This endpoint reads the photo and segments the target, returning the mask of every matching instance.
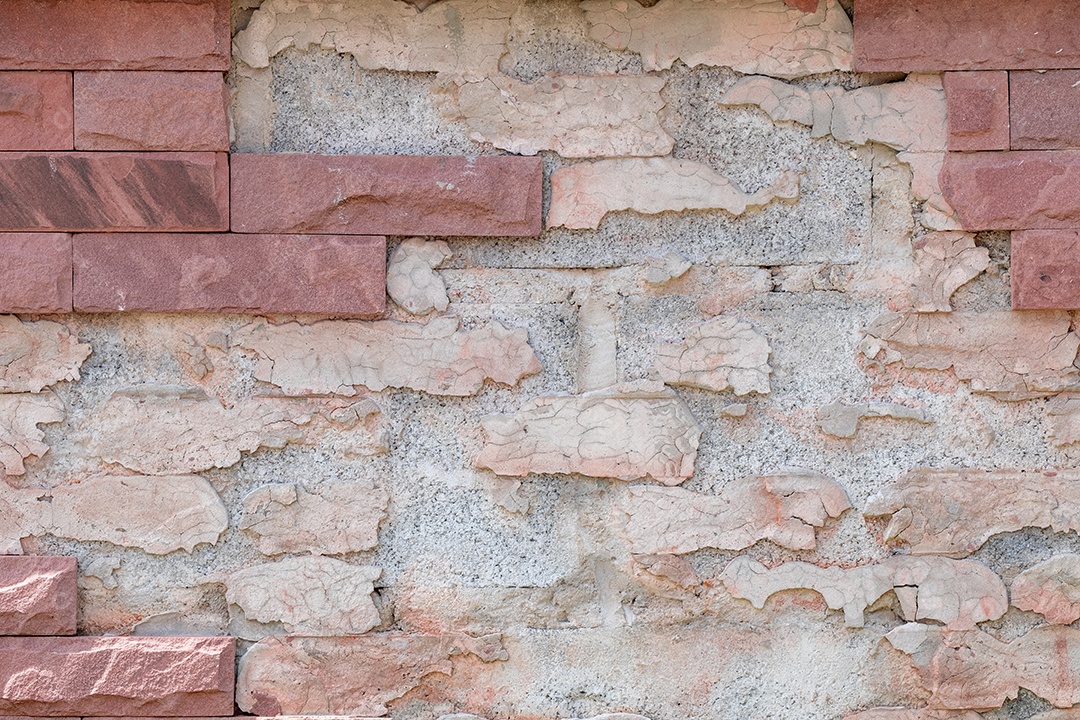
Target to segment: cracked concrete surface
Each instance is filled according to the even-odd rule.
[[[26,471],[24,460],[33,457],[40,458],[50,449],[44,441],[45,433],[37,426],[61,422],[66,418],[64,403],[59,397],[51,393],[38,394],[21,393],[17,394],[0,394],[0,460],[7,475],[23,475]]]
[[[889,592],[894,593],[898,603],[900,616],[909,621],[934,620],[944,623],[949,629],[972,629],[978,623],[1002,617],[1008,609],[1008,596],[1002,580],[985,566],[975,561],[953,560],[948,558],[897,556],[885,558],[871,565],[849,568],[820,566],[803,562],[789,562],[770,569],[746,556],[740,556],[730,563],[720,577],[729,593],[738,598],[749,600],[755,608],[763,608],[767,599],[778,592],[803,588],[813,590],[821,595],[830,609],[843,609],[846,626],[863,627],[867,610]]]
[[[795,201],[799,198],[799,175],[793,171],[783,171],[767,186],[750,193],[743,192],[730,180],[705,164],[670,158],[624,158],[602,160],[560,167],[551,174],[552,197],[547,222],[549,228],[562,226],[573,229],[596,229],[608,213],[630,210],[643,214],[654,214],[671,211],[720,209],[736,216],[778,200]]]
[[[79,381],[79,368],[90,354],[91,346],[79,343],[65,326],[49,321],[23,323],[15,315],[0,315],[0,393],[37,393],[47,387],[63,381]]]
[[[751,393],[768,394],[770,390],[769,375],[773,372],[768,363],[770,352],[768,340],[749,324],[731,317],[719,317],[687,329],[682,343],[663,344],[658,347],[655,369],[660,379],[669,385],[691,387],[714,391],[732,389],[735,394],[741,396]]]

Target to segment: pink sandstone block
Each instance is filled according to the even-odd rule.
[[[784,0],[786,5],[802,10],[805,12],[810,13],[816,12],[819,5],[819,0]]]
[[[948,148],[953,151],[975,151],[1008,150],[1010,141],[1009,73],[1002,71],[981,71],[977,72],[949,72],[944,74],[943,82],[946,94],[947,104]]]
[[[1010,270],[1012,290],[1012,307],[1017,310],[1048,309],[1076,309],[1080,307],[1080,230],[1031,230],[1012,232]]]
[[[47,72],[12,71],[0,73],[0,151],[21,150],[72,150],[73,142],[72,75],[66,72]]]
[[[1080,227],[1080,150],[1022,151],[965,153],[947,153],[940,177],[940,182],[945,200],[951,205],[964,230],[1044,229]]]
[[[538,236],[542,227],[542,169],[539,157],[371,156],[334,156],[291,154],[236,154],[231,157],[232,205],[232,230],[245,233],[305,233],[450,236]]]
[[[67,313],[72,311],[72,251],[71,236],[64,233],[0,233],[0,313]]]
[[[1011,105],[1011,148],[1016,149],[1055,149],[1080,147],[1080,70],[1052,70],[1043,73],[1020,71],[1010,73]]]
[[[908,72],[958,70],[991,70],[1067,68],[1080,66],[1080,3],[1057,0],[1026,0],[1022,5],[1006,0],[856,0],[854,11],[854,63],[856,72]]]
[[[0,153],[0,231],[216,231],[228,229],[228,155],[223,153]]]
[[[230,65],[230,8],[228,0],[2,0],[0,6],[0,69],[111,69],[204,70],[228,71]]]
[[[228,151],[227,89],[222,73],[138,71],[93,71],[74,73],[75,147],[80,150],[137,150]]]
[[[77,583],[77,565],[75,557],[19,556],[0,556],[0,635],[75,635],[78,596]]]
[[[47,638],[0,638],[0,715],[52,716],[152,716],[156,717],[231,716],[234,710],[235,640],[229,637],[51,637]]]
[[[74,241],[74,307],[79,312],[156,311],[302,313],[372,318],[385,310],[386,237],[374,236],[197,234],[76,234]]]

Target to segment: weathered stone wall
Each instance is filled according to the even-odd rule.
[[[1080,411],[1071,258],[1055,243],[1074,242],[1071,127],[1024,109],[1048,99],[1024,70],[1080,66],[1069,44],[1063,61],[957,60],[953,43],[888,44],[889,3],[850,4],[751,0],[446,0],[232,0],[230,226],[141,229],[233,232],[229,235],[29,235],[33,230],[90,231],[90,226],[13,226],[0,252],[24,264],[48,240],[55,264],[0,292],[6,308],[76,313],[0,315],[0,553],[77,557],[80,635],[230,635],[238,638],[237,710],[255,714],[555,719],[629,712],[655,720],[762,718],[1025,718],[1080,703],[1080,636],[1066,625],[1079,617]],[[462,190],[458,207],[429,191],[386,189],[393,166],[348,155],[468,156],[456,170],[466,185],[488,158],[540,157],[544,230],[515,215],[534,165]],[[969,204],[1023,152],[1046,153],[1016,185],[994,190],[1022,207],[973,225]],[[41,193],[19,179],[14,153],[0,152],[0,182],[25,204]],[[1010,229],[1030,243],[1024,283],[1010,296]],[[386,236],[385,313],[380,238],[340,247],[327,234]],[[79,133],[79,71],[75,72],[75,151],[114,131]],[[0,39],[0,67],[19,67],[17,42]],[[954,4],[927,26],[958,32]],[[114,75],[84,86],[97,103]],[[407,179],[435,164],[421,158],[399,173]],[[322,314],[286,315],[300,301]],[[1017,82],[1035,99],[1018,106]],[[904,0],[924,14],[939,4]],[[50,300],[20,305],[27,292]]]

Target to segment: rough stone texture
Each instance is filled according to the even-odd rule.
[[[796,550],[808,550],[816,547],[816,529],[824,526],[829,519],[841,516],[851,505],[843,489],[831,480],[813,473],[792,472],[781,475],[746,477],[729,484],[720,494],[706,495],[679,488],[633,486],[619,511],[624,514],[623,533],[631,551],[636,554],[685,554],[704,548],[727,550],[742,550],[765,538],[780,546]]]
[[[37,70],[61,69],[102,70],[134,69],[227,71],[230,63],[229,3],[225,0],[142,2],[135,0],[66,0],[62,3],[43,3],[36,0],[11,0],[4,3],[3,23],[5,31],[0,39],[0,70],[18,69]]]
[[[947,628],[963,630],[974,628],[976,623],[1003,617],[1009,605],[1006,589],[1000,578],[985,566],[977,562],[944,558],[899,556],[885,558],[875,564],[851,568],[820,566],[804,562],[789,562],[770,569],[746,556],[739,556],[730,563],[720,577],[729,593],[738,598],[749,600],[754,607],[761,609],[770,596],[783,591],[806,588],[821,594],[830,609],[843,609],[847,627],[865,626],[865,611],[887,593],[894,592],[899,605],[899,614],[907,621],[930,619],[944,623]]]
[[[1049,623],[1068,625],[1080,618],[1080,555],[1062,554],[1022,571],[1011,583],[1010,592],[1012,604],[1019,609],[1041,613]]]
[[[902,82],[859,88],[833,97],[833,108],[831,120],[831,134],[835,139],[860,145],[869,142],[878,142],[900,150],[912,152],[944,151],[947,145],[946,98],[940,75],[912,75]]]
[[[272,155],[239,154],[231,156],[231,195],[232,231],[246,233],[314,233],[333,234],[530,237],[541,233],[542,169],[539,159],[515,157],[366,156]]]
[[[53,393],[33,394],[20,393],[16,394],[0,394],[0,463],[7,475],[21,475],[25,473],[24,460],[30,457],[40,457],[49,451],[49,446],[43,442],[44,436],[38,425],[62,422],[65,417],[64,403]]]
[[[768,394],[770,390],[769,379],[772,369],[768,363],[770,352],[768,340],[749,324],[731,317],[719,317],[688,329],[681,343],[660,345],[657,349],[656,370],[661,380],[670,385],[691,387],[714,391],[732,390],[737,395],[745,395],[752,392]]]
[[[232,716],[235,640],[227,637],[88,637],[66,638],[0,638],[0,677],[4,682],[0,703],[0,713],[51,716],[71,715],[104,716],[148,715],[153,716]]]
[[[229,136],[226,112],[227,90],[221,73],[131,72],[104,71],[100,72],[76,72],[74,76],[75,148],[79,150],[102,151],[132,150],[137,151],[229,151]]]
[[[986,270],[990,263],[988,248],[976,246],[972,234],[958,232],[935,232],[922,237],[914,242],[916,275],[911,288],[911,302],[915,312],[949,312],[952,308],[950,299],[956,290]],[[1013,269],[1015,274],[1015,235],[1012,247]]]
[[[74,236],[74,308],[80,312],[147,311],[295,313],[365,317],[380,316],[385,308],[385,237],[368,236],[110,233]]]
[[[1080,77],[1080,70],[1055,70],[1039,72],[1014,72],[1009,74],[1008,85],[1010,101],[1009,109],[1011,144],[1012,149],[1055,149],[1080,147],[1080,123],[1077,119],[1077,114],[1080,110],[1080,99],[1076,90]]]
[[[512,415],[489,415],[481,419],[486,441],[475,465],[504,476],[523,476],[533,473],[579,474],[594,477],[630,480],[650,477],[666,485],[678,485],[693,474],[701,433],[701,429],[688,407],[675,393],[656,383],[641,381],[576,395],[534,398]]]
[[[986,71],[982,72],[950,72],[942,75],[948,106],[948,150],[960,152],[1006,150],[1010,149],[1010,74],[1003,71]]]
[[[1080,340],[1071,329],[1071,319],[1067,313],[1057,312],[1033,313],[1020,315],[1007,312],[968,313],[954,312],[945,314],[891,313],[875,319],[866,330],[869,351],[863,350],[868,358],[912,368],[932,370],[950,370],[961,380],[969,381],[973,392],[987,394],[1003,400],[1020,400],[1046,396],[1077,388],[1080,378],[1074,365]]]
[[[692,68],[698,65],[725,66],[744,74],[758,74],[786,78],[851,69],[851,22],[836,0],[827,0],[824,10],[810,15],[779,0],[743,0],[721,3],[687,0],[667,1],[647,8],[635,0],[587,0],[582,6],[591,25],[590,36],[616,50],[626,49],[640,54],[645,70],[666,70],[678,59]]]
[[[362,635],[380,623],[380,615],[372,599],[374,584],[382,572],[378,567],[352,565],[335,559],[320,557],[288,558],[243,569],[230,574],[225,580],[227,601],[238,607],[247,621],[280,624],[285,633],[308,636]],[[269,633],[264,631],[248,639],[257,640]]]
[[[76,560],[72,557],[28,557],[0,556],[0,636],[51,636],[75,634],[77,609]]]
[[[64,325],[49,321],[23,322],[12,315],[0,315],[0,393],[37,393],[47,387],[63,381],[74,381],[80,378],[79,369],[91,352],[90,345],[80,343]]]
[[[233,334],[232,344],[254,352],[259,360],[254,377],[277,386],[286,394],[296,396],[331,393],[353,396],[358,385],[377,392],[388,387],[405,387],[438,395],[464,396],[477,393],[487,379],[506,385],[516,385],[522,378],[542,370],[523,330],[512,330],[495,321],[473,330],[461,330],[456,318],[436,318],[423,325],[390,321],[364,324],[330,321],[306,325],[293,323],[275,326],[257,322]]]
[[[969,0],[945,4],[931,0],[861,0],[855,11],[855,70],[862,72],[909,72],[955,70],[1043,69],[1075,66],[1080,56],[1080,41],[1068,30],[1080,21],[1080,8],[1053,0],[1037,0],[1025,4],[1023,13],[1014,16],[998,11],[1005,7]]]
[[[561,157],[582,158],[613,156],[656,156],[670,154],[674,141],[661,125],[658,114],[665,104],[661,96],[666,80],[655,76],[553,77],[534,83],[523,83],[512,78],[497,75],[482,80],[445,83],[436,97],[440,112],[450,121],[464,121],[470,130],[470,138],[516,154],[533,155],[542,150],[556,151]]]
[[[1080,150],[1049,151],[1015,150],[1007,153],[950,153],[946,156],[940,179],[944,197],[952,207],[963,228],[969,230],[1074,228],[1080,225],[1080,200],[1074,191],[1080,178]]]
[[[837,402],[820,407],[817,417],[818,423],[823,433],[842,438],[855,438],[860,422],[866,418],[890,418],[900,420],[908,420],[924,424],[932,422],[922,408],[913,408],[893,403],[875,402],[848,404]]]
[[[371,550],[378,544],[378,525],[385,518],[389,496],[385,489],[343,482],[308,489],[303,486],[286,483],[276,483],[259,487],[242,499],[243,515],[239,527],[255,536],[258,548],[264,554],[304,553],[333,555]]]
[[[217,398],[207,396],[197,388],[144,385],[118,391],[88,419],[84,427],[87,453],[105,463],[116,463],[130,470],[155,475],[167,475],[230,467],[240,461],[242,456],[266,448],[282,448],[291,443],[307,443],[307,431],[325,430],[327,424],[349,424],[359,436],[353,449],[360,455],[370,455],[385,451],[376,432],[355,415],[337,420],[336,411],[343,408],[324,408],[317,414],[313,405],[289,399],[256,397],[227,407]],[[375,406],[363,414],[379,415]]]
[[[1077,271],[1075,259],[1080,248],[1080,230],[1028,230],[1013,232],[1011,236],[1010,273],[1012,292],[1012,307],[1018,310],[1080,308],[1080,275]]]
[[[22,538],[47,534],[82,541],[101,541],[121,546],[139,548],[152,555],[163,555],[182,548],[189,553],[201,543],[215,544],[228,525],[228,511],[212,486],[203,478],[196,476],[173,476],[159,477],[102,475],[44,490],[35,488],[17,489],[0,484],[0,506],[10,520],[0,532],[0,551],[9,552],[19,547]]]
[[[983,716],[973,711],[958,711],[924,708],[914,709],[895,707],[879,707],[853,713],[845,715],[843,720],[983,720]]]
[[[799,198],[799,175],[792,171],[784,171],[768,185],[752,193],[743,192],[730,180],[705,164],[672,158],[620,158],[563,166],[551,173],[552,198],[546,224],[550,228],[562,226],[573,229],[598,228],[603,217],[611,212],[630,210],[645,214],[654,214],[670,211],[721,209],[739,217],[749,209],[766,205],[777,199],[793,201]]]
[[[1047,435],[1052,445],[1060,447],[1080,441],[1080,395],[1073,393],[1062,393],[1051,399],[1047,407]]]
[[[889,632],[885,637],[894,647],[910,656],[930,695],[928,703],[931,707],[947,709],[988,709],[1002,706],[1007,700],[1016,698],[1021,686],[1058,707],[1069,707],[1080,701],[1080,691],[1073,681],[1080,659],[1080,631],[1061,626],[1040,626],[1008,643],[979,630],[953,631],[911,622]]]
[[[229,159],[224,153],[0,153],[0,230],[27,231],[109,231],[113,232],[155,230],[164,231],[219,231],[229,229]],[[140,3],[140,5],[188,5],[180,2]],[[42,197],[50,198],[48,203],[41,202]]]
[[[228,106],[231,133],[233,134],[233,149],[237,152],[267,152],[273,139],[273,122],[276,109],[272,93],[273,73],[269,68],[254,69],[238,61],[229,77],[230,99]]]
[[[0,233],[0,267],[4,267],[4,281],[0,286],[0,313],[68,313],[72,311],[72,243],[70,235],[59,233]]]
[[[380,717],[389,713],[386,704],[421,686],[426,676],[433,674],[450,675],[454,669],[453,656],[474,655],[486,662],[505,660],[507,656],[497,635],[477,638],[462,634],[434,635],[413,635],[396,633],[347,638],[288,638],[263,640],[250,648],[241,660],[237,682],[237,705],[245,712],[280,715],[311,714],[346,714]],[[309,677],[313,684],[302,682]]]
[[[0,151],[60,151],[73,149],[73,134],[72,77],[68,72],[0,72]]]
[[[903,545],[914,555],[942,555],[955,558],[967,557],[994,535],[1016,531],[1028,527],[1049,528],[1056,532],[1080,531],[1077,514],[1080,492],[1076,474],[1071,471],[1036,472],[1012,470],[940,470],[921,468],[910,472],[868,500],[863,513],[868,517],[889,517],[882,539],[889,545]]]
[[[453,255],[446,241],[428,241],[422,238],[410,238],[401,242],[391,255],[386,271],[386,290],[395,303],[411,314],[423,316],[435,310],[445,311],[449,305],[445,284],[434,270]]]
[[[439,6],[421,14],[397,0],[377,0],[359,5],[313,1],[271,0],[262,4],[235,40],[238,58],[253,68],[267,67],[274,56],[291,47],[306,50],[311,47],[332,49],[351,56],[359,67],[371,70],[394,70],[420,72],[445,72],[453,75],[482,78],[498,73],[498,60],[505,52],[511,17],[519,3],[509,0],[442,0]]]

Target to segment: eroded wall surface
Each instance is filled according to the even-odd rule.
[[[410,4],[396,0],[233,0],[229,112],[232,153],[232,233],[346,233],[354,196],[423,204],[380,189],[378,172],[340,198],[324,194],[289,153],[541,158],[543,230],[536,236],[386,234],[386,312],[378,311],[383,279],[368,255],[319,254],[302,282],[336,288],[327,302],[362,292],[364,318],[277,313],[262,300],[291,281],[287,264],[238,303],[205,296],[264,272],[277,246],[255,244],[243,262],[205,265],[178,234],[158,257],[208,281],[148,301],[151,313],[81,301],[77,250],[74,313],[0,316],[0,552],[77,557],[80,635],[229,635],[238,639],[237,712],[261,715],[343,715],[422,720],[463,713],[488,718],[587,718],[621,712],[651,718],[1025,718],[1080,702],[1078,610],[1080,385],[1074,314],[1055,297],[1032,311],[1011,309],[1010,230],[1046,231],[1014,222],[972,229],[941,179],[969,173],[950,150],[1008,150],[962,140],[993,133],[1000,116],[957,124],[954,96],[991,107],[995,78],[964,85],[986,92],[955,96],[941,71],[857,72],[860,11],[842,3],[769,0],[443,0]],[[236,177],[269,154],[285,163]],[[512,205],[520,186],[486,187]],[[319,173],[357,172],[321,158]],[[237,225],[241,189],[251,229]],[[1034,193],[1051,211],[1067,201]]]

